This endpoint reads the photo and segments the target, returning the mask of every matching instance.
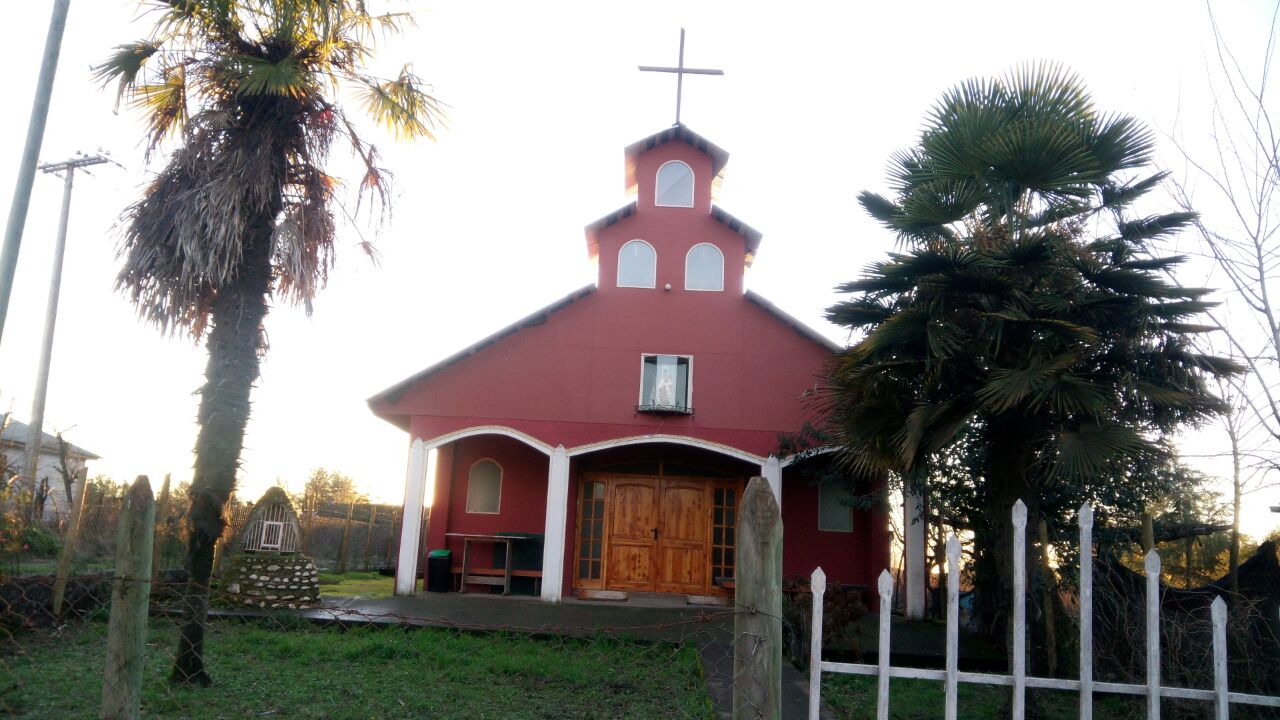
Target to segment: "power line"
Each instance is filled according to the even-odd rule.
[[[61,278],[68,226],[70,205],[75,173],[77,169],[110,162],[104,154],[84,155],[77,153],[76,157],[61,162],[40,164],[39,169],[46,173],[64,173],[64,189],[45,319],[44,332],[24,460],[25,476],[30,483],[32,496],[31,512],[33,517],[36,510],[37,484],[37,471],[42,440],[44,414],[55,326],[60,292]]]

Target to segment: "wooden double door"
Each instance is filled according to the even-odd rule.
[[[579,586],[614,590],[696,594],[716,594],[723,589],[717,579],[732,579],[734,515],[740,482],[705,478],[620,475],[587,476],[582,497],[596,499],[580,501],[579,522],[598,523],[595,534],[601,541],[596,564],[581,564],[583,537],[579,535]]]

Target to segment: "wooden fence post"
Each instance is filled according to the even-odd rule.
[[[382,568],[390,568],[393,548],[393,541],[398,535],[400,528],[400,508],[395,508],[392,512],[392,517],[384,549],[384,558],[382,564]]]
[[[314,503],[314,498],[307,498],[304,494],[302,524],[302,554],[306,555],[310,555],[310,546],[311,538],[314,522],[314,517],[316,509]]]
[[[782,607],[781,596],[783,527],[778,503],[766,479],[754,476],[748,484],[742,500],[737,527],[737,541],[734,644],[733,720],[781,720]]]
[[[85,468],[81,468],[76,475],[81,480],[79,492],[74,496],[62,547],[59,554],[56,580],[52,591],[52,612],[55,617],[61,617],[63,600],[70,573],[81,524],[87,484],[87,473]]]
[[[370,553],[371,543],[377,515],[377,505],[369,505],[370,511],[367,524],[366,539],[364,546],[362,569],[367,572],[369,569]]]
[[[171,475],[166,472],[157,506],[155,524],[155,531],[153,540],[152,571],[151,577],[154,583],[158,578],[166,536],[165,531],[171,502],[170,491]]]
[[[155,503],[147,477],[140,475],[127,492],[122,503],[117,536],[116,561],[108,632],[101,715],[104,720],[132,720],[139,717],[141,681],[145,654],[155,511]]]
[[[339,565],[338,570],[339,574],[345,574],[347,571],[347,557],[349,553],[349,539],[355,502],[353,498],[349,503],[339,548]]]

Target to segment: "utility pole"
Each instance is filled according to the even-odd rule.
[[[2,336],[33,184],[37,161],[42,143],[70,0],[55,0],[47,36],[23,153],[5,232],[3,247],[0,251],[0,339]]]
[[[108,158],[99,154],[85,156],[79,154],[74,158],[60,162],[42,164],[39,169],[46,173],[65,172],[62,203],[46,312],[44,332],[26,449],[24,468],[32,490],[31,516],[35,518],[37,486],[37,472],[43,429],[43,420],[55,326],[58,306],[73,183],[76,169],[109,162]]]

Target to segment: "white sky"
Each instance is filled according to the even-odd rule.
[[[687,27],[686,65],[725,69],[725,77],[691,77],[685,83],[683,121],[731,153],[720,204],[766,236],[748,286],[839,341],[842,335],[820,317],[836,297],[830,290],[893,247],[893,237],[866,218],[854,201],[861,189],[885,191],[884,171],[891,153],[910,144],[926,111],[946,88],[971,76],[998,74],[1025,60],[1061,61],[1081,75],[1102,109],[1136,115],[1162,132],[1178,127],[1194,139],[1208,116],[1205,71],[1211,40],[1205,8],[1194,1],[1029,3],[1025,2],[765,3],[723,2],[441,2],[419,3],[419,27],[381,52],[387,74],[407,60],[452,108],[438,143],[399,144],[371,129],[398,184],[393,216],[381,229],[358,226],[382,251],[380,267],[362,257],[353,228],[341,231],[338,267],[309,318],[298,308],[279,307],[267,318],[271,346],[254,399],[244,458],[242,494],[254,498],[278,477],[298,488],[310,469],[321,466],[350,474],[377,499],[400,500],[407,435],[369,414],[364,398],[595,278],[586,258],[582,226],[624,204],[622,147],[673,122],[675,77],[637,72],[636,65],[674,65],[679,28]],[[195,410],[206,353],[185,338],[167,339],[136,320],[131,306],[111,289],[116,271],[114,222],[147,178],[137,114],[112,114],[114,95],[93,85],[88,70],[116,45],[150,31],[131,0],[73,0],[42,161],[54,161],[102,147],[123,165],[78,175],[45,425],[103,456],[91,469],[122,479],[141,473],[189,479]],[[37,180],[0,356],[0,407],[28,419],[62,183],[42,174]],[[48,20],[48,3],[24,3],[5,14],[13,28],[0,54],[10,73],[0,152],[0,199],[10,198]],[[1267,2],[1223,3],[1218,18],[1247,58],[1266,38]],[[1274,492],[1253,505],[1245,529],[1258,533],[1276,524],[1264,507],[1279,498]],[[1222,433],[1209,427],[1190,439],[1192,446],[1221,446]],[[349,162],[345,148],[334,146],[339,173]]]

